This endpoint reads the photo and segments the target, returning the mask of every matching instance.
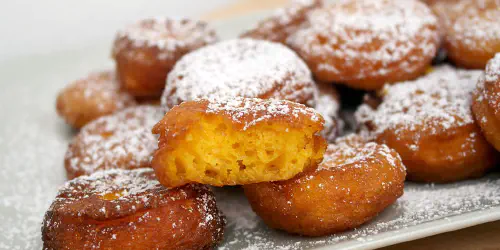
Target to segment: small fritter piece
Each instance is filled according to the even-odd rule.
[[[488,143],[482,134],[479,126],[475,123],[471,109],[472,93],[481,72],[477,71],[458,70],[447,66],[436,67],[430,74],[413,81],[400,83],[390,86],[386,86],[381,92],[382,103],[374,108],[366,104],[361,106],[356,113],[356,117],[363,133],[380,144],[385,144],[394,149],[400,154],[407,169],[408,180],[427,182],[450,182],[483,176],[487,170],[493,167],[498,160],[498,154]]]
[[[381,88],[384,84],[413,79],[423,74],[437,52],[439,43],[438,23],[437,19],[427,5],[417,0],[347,0],[335,1],[326,7],[313,10],[308,16],[308,24],[289,37],[287,44],[299,54],[309,66],[316,79],[323,82],[338,82],[353,88],[368,90],[375,90]]]
[[[500,152],[500,53],[497,53],[495,57],[489,61],[486,67],[485,72],[479,79],[476,89],[474,92],[473,97],[472,109],[477,122],[480,126],[484,135],[490,144],[491,144]]]
[[[152,163],[160,182],[167,187],[174,187],[193,182],[217,186],[250,184],[258,182],[282,180],[288,179],[307,169],[315,168],[322,159],[326,144],[325,140],[317,134],[323,129],[324,120],[316,111],[303,105],[288,101],[276,100],[265,100],[254,98],[234,98],[219,100],[200,100],[184,102],[170,110],[165,116],[153,129],[154,134],[160,134],[158,149],[155,154]]]
[[[322,83],[318,83],[318,94],[314,108],[317,112],[321,114],[325,120],[325,127],[322,132],[322,134],[328,142],[333,142],[339,134],[341,130],[343,125],[343,121],[339,118],[340,102],[340,97],[337,91],[332,84]]]
[[[177,20],[165,18],[157,18],[155,19],[145,19],[128,26],[123,30],[119,31],[115,40],[112,55],[116,63],[116,70],[123,88],[136,97],[160,97],[165,85],[165,80],[168,73],[182,56],[189,52],[218,40],[214,30],[208,26],[206,22],[186,19]]]
[[[313,106],[315,86],[311,73],[306,64],[291,50],[281,44],[261,40],[245,39],[233,39],[205,47],[188,54],[178,62],[168,76],[166,87],[162,97],[162,105],[168,109],[185,101],[190,101],[199,98],[240,97],[259,98],[266,99],[270,98],[287,100]]]
[[[384,145],[379,145],[372,142],[366,143],[358,136],[349,136],[328,146],[324,159],[317,170],[304,173],[287,181],[258,183],[244,186],[245,194],[254,210],[264,221],[270,227],[301,235],[312,236],[321,236],[349,230],[369,221],[386,208],[395,202],[403,193],[405,174],[405,169],[398,154]]]
[[[258,23],[256,27],[242,34],[241,37],[272,41],[274,42],[285,43],[287,38],[301,27],[307,19],[307,16],[310,11],[323,5],[323,0],[296,0],[284,7],[279,9],[270,17]]]
[[[157,138],[151,133],[151,129],[162,117],[164,113],[160,107],[144,105],[125,109],[112,115],[102,117],[88,124],[74,137],[67,150],[64,161],[67,175],[70,180],[81,175],[88,175],[100,170],[109,169],[130,169],[151,167],[150,163],[152,155],[157,148]]]
[[[152,169],[139,169],[135,170],[108,170],[99,172],[89,176],[83,176],[68,182],[63,186],[45,215],[42,227],[43,249],[210,249],[216,246],[223,238],[224,219],[216,206],[215,196],[208,187],[197,184],[192,184],[177,188],[171,189],[163,187],[156,179]]]
[[[136,105],[134,98],[120,88],[119,84],[115,78],[115,73],[111,71],[104,71],[102,72],[92,73],[86,77],[78,80],[70,84],[59,93],[56,102],[56,108],[59,115],[72,127],[78,129],[91,121],[96,119],[102,116],[111,114],[119,110],[127,107]]]

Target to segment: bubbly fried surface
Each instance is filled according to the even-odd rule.
[[[339,134],[342,126],[342,121],[339,116],[340,106],[340,96],[336,89],[334,88],[332,84],[322,83],[318,83],[318,96],[314,107],[316,111],[322,115],[325,120],[325,127],[322,132],[322,134],[328,142],[333,142]]]
[[[165,90],[162,97],[162,105],[168,109],[185,101],[190,101],[199,98],[216,98],[243,97],[267,99],[272,98],[292,101],[313,106],[315,86],[310,70],[304,62],[291,50],[281,44],[246,38],[248,39],[232,39],[204,47],[189,54],[180,59],[168,76]]]
[[[500,51],[500,22],[497,20],[500,15],[500,1],[496,0],[478,0],[474,1],[462,0],[461,1],[441,2],[436,3],[433,8],[438,15],[444,20],[443,25],[445,36],[445,41],[444,46],[448,53],[448,57],[456,64],[462,67],[474,69],[483,69],[487,63],[496,53]]]
[[[379,145],[375,143],[364,143],[359,137],[350,136],[333,144],[329,145],[323,161],[317,170],[306,172],[290,180],[275,182],[267,182],[247,185],[243,186],[245,193],[253,209],[264,221],[270,227],[283,230],[292,233],[309,236],[321,236],[343,231],[354,228],[370,220],[400,197],[403,193],[405,174],[405,169],[398,154],[384,145]]]
[[[323,129],[324,118],[313,110],[303,105],[287,101],[254,99],[250,98],[235,98],[224,100],[202,100],[185,102],[171,109],[154,128],[153,133],[160,134],[159,147],[153,158],[152,164],[161,183],[170,188],[194,182],[218,186],[247,184],[258,182],[288,179],[309,168],[315,168],[322,158],[326,145],[325,140],[317,134]]]
[[[83,176],[68,182],[60,190],[57,196],[45,215],[42,228],[43,249],[201,249],[208,249],[214,247],[223,237],[224,220],[216,206],[215,197],[208,187],[197,184],[192,184],[177,188],[171,189],[163,187],[156,179],[152,169],[139,169],[135,170],[109,170],[97,173],[90,176]]]
[[[319,0],[295,0],[288,5],[275,11],[275,13],[270,17],[258,23],[256,27],[242,34],[241,37],[246,37],[256,39],[265,40],[282,43],[285,43],[287,38],[301,27],[307,19],[307,14],[313,9],[323,6],[323,1]]]
[[[357,121],[361,126],[361,130],[378,143],[385,144],[394,149],[400,154],[406,167],[409,180],[428,182],[449,182],[482,176],[486,171],[494,166],[498,157],[497,153],[488,143],[483,136],[479,127],[474,120],[471,109],[472,91],[481,72],[454,69],[448,66],[441,66],[422,78],[413,81],[400,83],[392,86],[388,86],[381,91],[382,102],[375,108],[365,104],[360,107],[356,114]]]
[[[138,97],[159,97],[165,86],[165,80],[168,73],[173,67],[177,60],[187,53],[198,48],[216,41],[217,37],[214,30],[208,27],[207,23],[200,21],[194,21],[186,19],[177,20],[165,18],[159,18],[155,19],[145,19],[133,24],[118,32],[114,45],[112,55],[116,63],[116,68],[118,76],[123,87],[131,94]]]
[[[350,87],[367,90],[373,90],[381,88],[384,84],[413,79],[424,73],[437,51],[439,43],[438,22],[429,7],[423,3],[416,0],[351,0],[349,1],[337,1],[325,7],[314,10],[309,14],[307,24],[288,38],[287,43],[293,49],[306,61],[317,80],[325,82],[336,82],[345,84]]]
[[[476,89],[474,92],[473,97],[472,109],[477,122],[480,126],[483,133],[487,140],[491,144],[500,152],[500,75],[500,53],[497,53],[494,58],[490,60],[486,67],[485,72],[479,79]]]
[[[151,132],[152,127],[160,120],[164,113],[160,107],[145,105],[128,108],[111,115],[102,117],[86,125],[73,139],[69,146],[65,156],[65,166],[68,178],[71,179],[83,175],[88,175],[100,170],[109,169],[130,169],[151,167],[150,162],[152,156],[157,147],[157,139]]]
[[[56,102],[56,108],[59,115],[71,126],[78,129],[91,121],[96,119],[102,116],[111,114],[123,108],[136,105],[136,103],[132,96],[124,91],[120,90],[119,84],[115,78],[115,73],[110,71],[104,71],[90,74],[86,77],[73,82],[61,91],[58,95]]]

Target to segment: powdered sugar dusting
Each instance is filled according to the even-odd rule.
[[[496,53],[494,57],[488,63],[486,67],[485,74],[485,80],[489,82],[498,82],[500,79],[500,53]]]
[[[304,12],[315,6],[319,6],[318,1],[312,0],[297,0],[293,1],[286,7],[277,9],[273,14],[271,18],[277,19],[277,23],[266,22],[264,26],[259,27],[269,31],[274,29],[278,25],[286,29],[290,27],[286,27],[293,22],[297,15],[305,15],[301,12]]]
[[[304,57],[312,58],[319,65],[313,64],[320,70],[337,74],[344,69],[328,62],[333,58],[342,62],[342,67],[356,67],[356,73],[349,71],[349,78],[359,79],[369,76],[382,76],[390,74],[395,68],[413,72],[416,67],[420,67],[420,59],[433,57],[437,51],[437,45],[439,38],[436,30],[437,20],[429,8],[419,1],[413,0],[364,0],[360,1],[346,0],[337,1],[326,7],[312,11],[308,16],[310,25],[298,31],[288,39],[287,43],[293,47],[299,49],[299,53]],[[410,53],[418,53],[419,56],[409,56]],[[395,63],[399,63],[398,67],[393,67]],[[374,65],[378,65],[376,70]]]
[[[242,37],[249,37],[257,39],[261,39],[278,42],[284,42],[288,37],[299,29],[306,19],[308,13],[313,9],[322,5],[323,5],[322,1],[316,0],[294,0],[288,5],[282,8],[277,9],[270,17],[258,23],[257,26],[242,35]]]
[[[112,169],[103,171],[99,171],[89,176],[81,176],[65,183],[63,187],[59,191],[56,202],[62,203],[58,205],[68,204],[94,196],[103,199],[108,195],[112,196],[117,199],[108,200],[108,202],[117,204],[113,209],[121,210],[119,203],[132,199],[146,203],[152,194],[152,190],[161,189],[166,189],[154,177],[153,169],[143,169],[128,170],[116,169]],[[104,214],[108,214],[112,211],[106,211],[105,206],[98,210]]]
[[[365,104],[359,107],[355,115],[358,123],[369,126],[371,136],[375,136],[389,129],[392,130],[397,134],[401,131],[425,131],[429,133],[436,134],[440,131],[473,123],[474,121],[472,114],[471,107],[472,92],[475,86],[481,71],[471,71],[454,69],[449,66],[441,66],[436,68],[433,72],[414,81],[403,82],[395,85],[386,85],[382,91],[383,95],[383,102],[375,110]]]
[[[128,108],[115,114],[99,118],[86,126],[81,131],[73,140],[65,156],[66,162],[66,166],[80,174],[91,174],[99,169],[122,168],[130,168],[148,166],[152,155],[157,146],[157,139],[151,132],[152,127],[162,118],[163,113],[160,108],[152,106],[138,106],[136,107]]]
[[[477,83],[477,87],[475,93],[476,101],[481,102],[485,100],[497,115],[500,110],[500,94],[498,94],[498,89],[500,85],[500,53],[497,53],[494,58],[488,61],[485,71],[479,78]],[[479,122],[482,123],[486,123],[488,119],[486,116],[483,116]]]
[[[322,1],[314,0],[292,0],[288,6],[284,8],[280,8],[276,10],[273,16],[277,18],[279,21],[279,23],[283,25],[287,25],[293,18],[293,16],[300,12],[303,8],[309,8],[317,6],[322,5]]]
[[[180,49],[196,47],[215,42],[217,38],[214,30],[207,26],[206,22],[198,21],[194,21],[187,19],[176,20],[163,17],[155,17],[157,18],[146,19],[130,25],[118,32],[118,39],[123,38],[130,40],[135,47],[139,47],[147,46],[156,47],[162,51],[173,52],[176,50]]]
[[[385,159],[392,167],[397,168],[404,172],[406,168],[402,165],[402,161],[399,155],[385,145],[381,145],[373,142],[364,143],[358,135],[351,134],[338,139],[334,144],[329,144],[324,156],[323,162],[319,165],[319,169],[326,169],[335,167],[338,168],[354,164],[355,167],[361,167],[372,161],[378,155],[383,155]]]
[[[178,61],[173,70],[169,73],[165,91],[162,98],[162,105],[170,108],[184,101],[193,100],[197,98],[226,97],[234,97],[238,96],[253,97],[277,98],[298,101],[313,94],[314,86],[310,71],[303,61],[291,50],[280,44],[250,39],[236,39],[222,42],[204,47],[188,54]]]
[[[62,113],[72,113],[72,110],[76,108],[70,104],[74,104],[75,100],[79,100],[85,104],[95,104],[95,110],[102,112],[107,112],[115,110],[119,110],[136,103],[132,96],[120,89],[120,85],[116,78],[115,73],[110,71],[105,71],[101,72],[95,72],[91,73],[86,77],[76,81],[69,85],[60,92],[60,97],[66,99],[68,102],[60,106],[69,110]]]
[[[500,43],[500,23],[498,20],[498,16],[500,16],[500,1],[496,0],[478,0],[474,1],[460,1],[457,5],[462,7],[455,7],[462,11],[458,17],[452,22],[451,27],[452,32],[447,37],[448,41],[454,45],[463,44],[462,46],[480,47],[481,49],[490,50],[491,53],[494,53],[493,49]]]
[[[210,99],[206,112],[216,114],[224,113],[229,115],[234,123],[239,123],[243,122],[243,131],[259,123],[275,117],[286,116],[292,116],[295,118],[299,118],[299,116],[304,116],[314,122],[324,121],[321,115],[311,108],[307,108],[306,106],[288,101],[282,100],[276,100],[272,99],[268,100],[264,100],[256,98],[249,98],[235,97],[237,98],[219,99]],[[252,119],[241,119],[244,117],[252,117]]]

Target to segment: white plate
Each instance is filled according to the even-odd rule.
[[[17,58],[0,63],[0,115],[0,197],[0,249],[41,249],[40,224],[43,215],[57,191],[57,187],[65,182],[63,159],[67,144],[74,133],[55,114],[55,98],[57,93],[65,84],[94,70],[113,67],[109,49],[110,41],[97,41],[85,49]],[[251,211],[239,188],[217,189],[220,207],[227,216],[228,222],[225,240],[220,249],[292,249],[315,248],[346,249],[370,249],[424,237],[500,219],[500,176],[496,173],[482,179],[446,185],[428,185],[408,184],[402,198],[372,221],[356,230],[323,238],[307,238],[294,236],[268,229],[260,219]],[[259,14],[237,18],[216,24],[224,38],[235,36],[241,31],[250,26],[265,14]]]

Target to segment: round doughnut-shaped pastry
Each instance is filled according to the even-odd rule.
[[[339,116],[340,104],[340,99],[339,95],[337,91],[332,84],[320,83],[318,86],[318,94],[315,106],[315,110],[322,115],[325,121],[324,129],[321,133],[325,138],[329,142],[333,142],[339,134],[342,126],[343,126],[342,122]]]
[[[314,98],[315,85],[310,72],[305,63],[291,50],[281,44],[261,40],[245,39],[234,39],[207,46],[186,55],[178,62],[168,76],[165,91],[162,97],[162,103],[165,107],[170,108],[183,102],[203,98],[235,97],[239,96],[243,97],[269,99],[267,98],[282,99],[305,104],[312,104]]]
[[[165,85],[165,80],[168,73],[173,67],[177,60],[187,53],[201,47],[216,41],[217,37],[214,30],[208,26],[205,22],[186,19],[177,20],[166,18],[158,18],[154,19],[145,19],[133,24],[118,32],[113,48],[112,55],[116,63],[116,67],[117,73],[123,88],[133,95],[139,97],[160,97]]]
[[[45,215],[42,228],[43,249],[210,249],[222,240],[225,221],[216,206],[215,196],[208,187],[197,184],[192,184],[172,189],[164,187],[156,180],[152,169],[121,170],[114,169],[98,172],[89,176],[82,176],[66,183],[60,190],[52,204]]]
[[[404,82],[385,87],[380,93],[382,100],[378,107],[374,108],[366,104],[361,106],[356,113],[356,118],[361,127],[362,132],[372,139],[381,144],[385,144],[394,149],[400,154],[407,169],[408,180],[427,182],[449,182],[482,176],[486,171],[494,166],[498,158],[497,152],[491,147],[483,136],[479,126],[475,123],[471,109],[472,93],[481,71],[470,71],[454,69],[448,66],[442,66],[436,68],[429,74],[414,81]]]
[[[171,109],[159,123],[153,128],[153,132],[160,135],[158,149],[154,155],[152,165],[160,182],[167,187],[174,187],[193,182],[217,186],[250,184],[259,182],[283,180],[291,178],[304,170],[315,168],[322,159],[326,144],[325,139],[318,134],[323,128],[324,119],[316,111],[301,104],[283,100],[248,98],[235,98],[187,101]]]
[[[150,163],[152,155],[157,148],[157,138],[151,133],[151,129],[162,117],[164,113],[160,107],[143,105],[125,109],[112,115],[102,117],[88,124],[74,137],[67,150],[64,161],[67,177],[72,179],[81,175],[88,175],[100,170],[111,169],[130,169],[151,167]]]
[[[305,60],[317,80],[325,82],[338,82],[353,88],[368,90],[380,89],[386,83],[392,83],[415,78],[423,74],[437,52],[439,43],[438,22],[429,7],[417,0],[345,0],[336,2],[326,7],[313,10],[308,16],[308,24],[289,37],[287,44],[293,49]]]
[[[500,152],[500,53],[497,53],[494,58],[489,61],[486,67],[485,72],[479,79],[478,82],[477,87],[473,94],[473,98],[472,109],[477,122],[480,126],[484,135],[490,144],[494,146]]]
[[[136,105],[134,98],[126,92],[120,89],[119,83],[115,80],[115,73],[111,71],[104,71],[90,74],[86,77],[73,82],[65,88],[58,94],[56,102],[56,109],[59,115],[71,126],[78,129],[93,120],[105,115],[111,114],[123,108]]]
[[[311,10],[322,6],[324,1],[318,0],[296,0],[291,2],[288,6],[279,9],[270,17],[258,23],[257,26],[241,35],[241,37],[246,37],[256,39],[266,40],[281,43],[285,43],[287,38],[301,27],[306,20],[307,15]]]
[[[448,53],[449,59],[459,66],[467,68],[478,69],[484,69],[488,61],[494,57],[495,53],[500,52],[500,22],[498,19],[500,15],[500,0],[478,0],[476,1],[460,1],[456,4],[463,6],[456,8],[459,12],[455,12],[457,16],[453,20],[450,25],[445,26],[446,37],[444,46]]]
[[[373,142],[365,143],[357,136],[349,136],[348,138],[329,145],[322,162],[316,170],[304,173],[292,179],[278,182],[266,182],[242,186],[252,208],[264,221],[270,227],[283,230],[291,233],[309,236],[321,236],[349,230],[369,221],[386,208],[395,202],[403,193],[405,174],[405,168],[398,154],[384,145],[380,145]]]

